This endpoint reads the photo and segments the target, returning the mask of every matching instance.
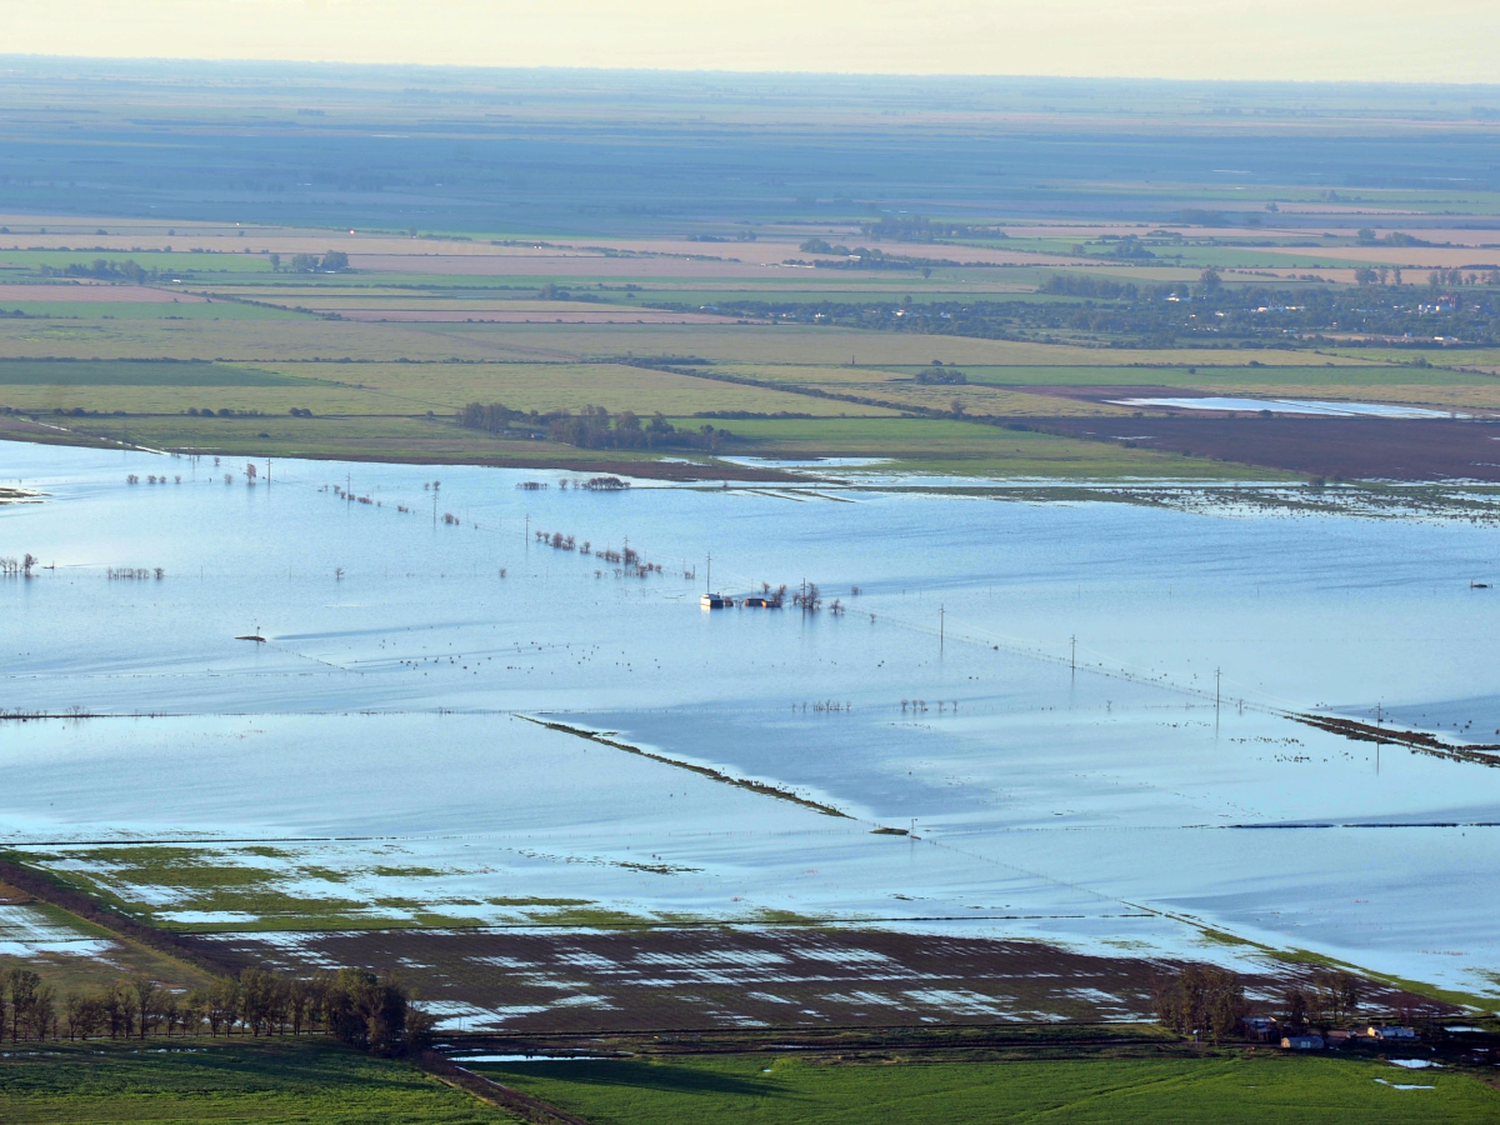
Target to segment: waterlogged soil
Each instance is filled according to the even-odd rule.
[[[1048,418],[1035,420],[1038,426],[1050,432],[1110,442],[1132,443],[1135,447],[1294,471],[1333,480],[1435,481],[1456,480],[1500,482],[1500,423],[1493,421],[1408,418],[1213,415],[1194,417],[1164,415],[1154,411],[1143,417]]]
[[[1494,741],[1500,532],[1485,525],[1227,505],[1192,512],[1030,495],[1004,502],[880,476],[877,467],[825,466],[814,483],[637,484],[613,494],[581,489],[579,473],[279,461],[255,465],[145,454],[3,444],[1,479],[45,496],[0,510],[0,556],[38,555],[43,570],[1,581],[0,841],[19,859],[90,889],[152,924],[229,941],[302,943],[326,934],[510,934],[799,924],[967,941],[1035,942],[1097,957],[1213,959],[1251,974],[1268,971],[1268,949],[1305,951],[1397,977],[1488,995],[1500,943],[1479,904],[1494,900],[1500,769],[1308,726],[1287,715],[1314,711],[1379,724],[1390,711],[1469,743]],[[819,611],[698,608],[706,586],[734,596],[807,579],[823,587]],[[627,569],[625,547],[654,566]]]
[[[294,972],[325,964],[391,966],[446,1018],[444,1026],[473,1032],[540,1033],[628,1032],[680,1028],[790,1028],[922,1025],[956,1023],[1114,1022],[1151,1020],[1153,983],[1171,968],[1142,958],[1088,955],[1040,943],[870,931],[714,927],[633,929],[607,932],[321,934],[276,943],[229,937],[209,944],[216,955],[232,964],[276,964]],[[1367,982],[1364,1001],[1373,1008],[1446,1014],[1456,1010],[1393,988]],[[1305,981],[1307,969],[1283,966],[1246,977],[1250,994],[1272,998]]]

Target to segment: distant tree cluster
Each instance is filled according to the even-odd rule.
[[[938,239],[1002,239],[1008,237],[1001,228],[932,220],[921,216],[885,215],[876,221],[860,225],[861,232],[874,239],[907,242],[930,243]]]
[[[0,1041],[101,1038],[122,1039],[203,1034],[252,1036],[322,1034],[372,1053],[393,1054],[429,1043],[434,1023],[432,1015],[413,1005],[408,993],[392,979],[361,969],[343,969],[307,977],[291,977],[256,968],[245,969],[237,976],[217,979],[207,987],[186,992],[165,987],[148,975],[138,974],[96,991],[69,991],[60,999],[35,971],[15,967],[0,977]]]
[[[1185,1035],[1203,1035],[1216,1042],[1230,1035],[1248,1010],[1242,986],[1236,974],[1228,970],[1208,965],[1188,964],[1175,974],[1157,979],[1153,999],[1158,1021],[1164,1026]]]
[[[350,268],[347,254],[341,251],[329,250],[321,258],[316,254],[299,253],[292,256],[286,268],[289,272],[298,273],[333,272],[346,272]],[[271,260],[273,271],[280,271],[282,267],[279,255],[272,255]]]
[[[1041,287],[1042,293],[1083,300],[1037,301],[838,302],[748,301],[723,302],[717,307],[724,314],[786,323],[822,324],[882,331],[1005,339],[1051,338],[1054,333],[1121,346],[1162,347],[1186,339],[1199,346],[1210,341],[1226,346],[1274,340],[1278,346],[1322,343],[1334,332],[1346,344],[1350,336],[1369,335],[1431,343],[1434,337],[1485,346],[1500,346],[1500,269],[1433,271],[1424,287],[1404,283],[1398,270],[1361,273],[1360,287],[1320,285],[1294,288],[1226,284],[1216,270],[1204,270],[1197,283],[1133,283],[1069,273],[1054,274]]]
[[[546,413],[513,411],[499,403],[483,404],[472,401],[458,413],[459,425],[499,435],[506,434],[531,437],[545,436],[549,440],[588,449],[632,449],[687,448],[716,450],[734,437],[730,431],[705,424],[696,431],[675,428],[659,411],[645,422],[632,411],[622,411],[617,416],[600,406],[585,406],[577,415],[568,410]]]
[[[953,367],[945,366],[939,360],[934,360],[928,368],[918,371],[915,377],[915,381],[920,384],[964,384],[968,382],[967,375],[962,371]]]
[[[1315,972],[1305,986],[1293,987],[1286,994],[1283,1015],[1284,1022],[1296,1031],[1316,1028],[1325,1029],[1346,1024],[1357,1017],[1361,996],[1358,978],[1344,971],[1320,970]]]
[[[61,267],[42,265],[38,271],[42,276],[55,277],[86,278],[115,281],[124,281],[141,284],[161,276],[158,271],[148,270],[130,258],[121,262],[99,258],[89,263],[70,263]]]

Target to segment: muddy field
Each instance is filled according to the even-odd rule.
[[[1232,416],[1207,414],[1201,417],[1165,416],[1129,417],[1060,417],[1035,420],[1038,427],[1049,432],[1183,454],[1301,472],[1334,480],[1364,479],[1414,481],[1467,480],[1500,483],[1500,423],[1474,420]]]
[[[239,935],[209,941],[211,956],[233,964],[273,964],[290,972],[342,964],[394,969],[454,1028],[522,1034],[626,1032],[662,1029],[869,1027],[983,1023],[1115,1022],[1151,1018],[1153,983],[1172,967],[1142,958],[1111,958],[1081,954],[1041,943],[874,931],[840,931],[791,927],[496,932],[420,931]],[[1370,1006],[1404,1012],[1431,1003],[1374,983],[1364,991]],[[1288,969],[1285,975],[1247,978],[1249,996],[1275,1003],[1301,970]]]

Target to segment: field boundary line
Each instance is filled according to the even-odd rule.
[[[420,1056],[416,1064],[418,1068],[448,1086],[461,1090],[480,1101],[504,1110],[534,1125],[592,1125],[588,1121],[532,1096],[499,1083],[453,1063],[439,1055],[429,1051]]]

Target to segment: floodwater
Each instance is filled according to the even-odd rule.
[[[1291,399],[1266,399],[1220,396],[1196,397],[1153,397],[1110,400],[1116,405],[1216,411],[1247,412],[1268,411],[1272,413],[1337,417],[1424,418],[1464,418],[1472,415],[1415,407],[1384,404]]]
[[[1442,730],[1473,743],[1500,740],[1498,592],[1500,534],[1483,526],[1318,514],[1192,513],[1108,502],[1030,503],[862,486],[638,486],[619,493],[581,490],[573,473],[279,461],[247,484],[243,462],[1,444],[0,482],[41,490],[42,502],[0,506],[0,557],[32,552],[50,570],[0,581],[0,708],[62,717],[0,721],[0,841],[85,868],[98,841],[274,842],[284,889],[304,896],[362,900],[396,921],[430,911],[506,926],[534,922],[538,899],[646,915],[744,921],[791,916],[958,933],[1041,938],[1095,951],[1246,958],[1255,950],[1206,938],[1204,928],[1280,948],[1309,949],[1382,972],[1492,994],[1500,769],[1348,740],[1291,721],[1282,712],[1317,708]],[[822,587],[821,610],[700,610],[705,584],[733,595],[807,580]],[[187,921],[250,925],[256,916],[206,908],[170,887],[139,886],[137,897]],[[597,554],[629,547],[662,571],[633,577]],[[535,719],[603,733],[656,759],[537,724]],[[591,543],[591,555],[540,545],[538,529]]]

